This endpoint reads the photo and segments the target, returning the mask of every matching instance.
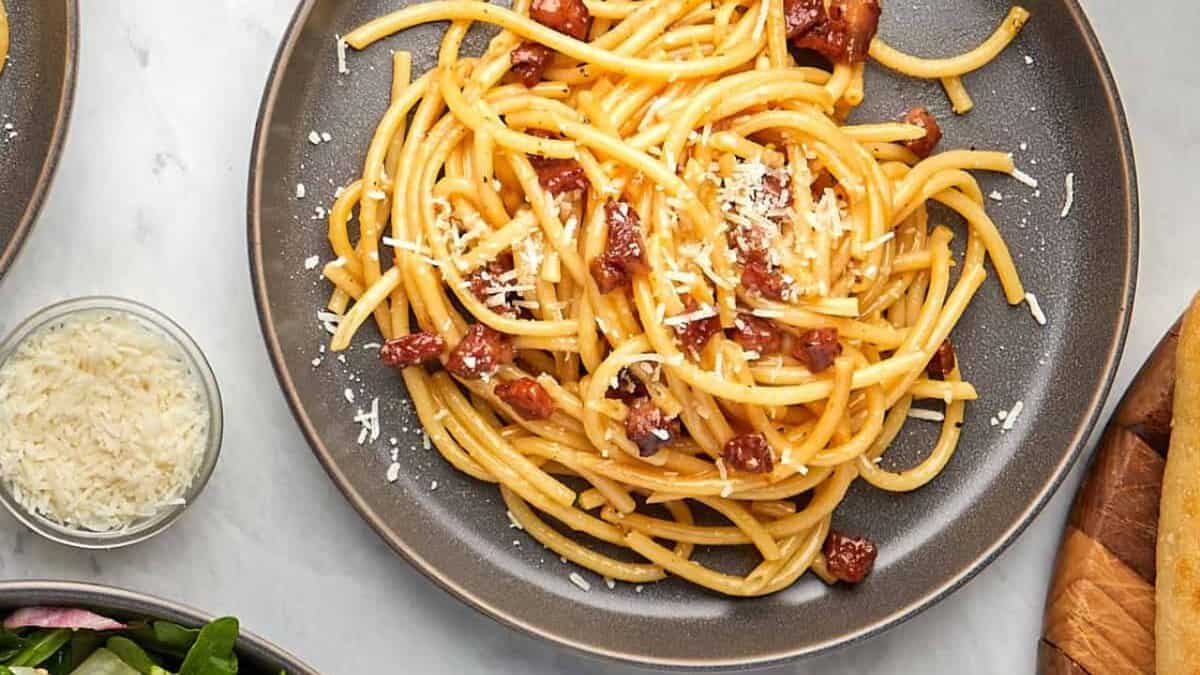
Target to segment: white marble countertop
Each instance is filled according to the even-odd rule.
[[[101,581],[170,597],[213,612],[236,613],[247,626],[297,653],[324,673],[618,673],[629,669],[585,659],[502,628],[439,590],[392,553],[347,504],[312,455],[284,403],[263,347],[250,289],[245,238],[245,187],[251,137],[264,80],[295,0],[224,0],[192,3],[150,0],[83,0],[79,84],[71,133],[51,196],[20,260],[0,286],[0,332],[49,301],[85,294],[115,294],[146,301],[179,320],[207,351],[222,385],[227,413],[223,457],[205,494],[174,528],[149,543],[116,552],[87,553],[41,540],[0,515],[0,578],[58,578]],[[1121,0],[1092,0],[1084,2],[1118,77],[1135,138],[1142,197],[1142,261],[1133,325],[1115,391],[1119,392],[1200,282],[1200,225],[1186,220],[1200,175],[1200,134],[1191,122],[1200,99],[1200,74],[1191,45],[1200,22],[1200,5],[1186,0],[1156,0],[1154,9]],[[934,608],[881,636],[833,654],[770,671],[776,673],[1016,673],[1032,671],[1043,600],[1055,549],[1080,467],[1021,539],[970,584]]]

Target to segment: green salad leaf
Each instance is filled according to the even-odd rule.
[[[79,667],[72,671],[71,675],[140,675],[138,671],[126,663],[112,651],[102,647],[93,652]]]
[[[200,634],[200,629],[187,628],[173,622],[161,621],[154,621],[148,624],[131,625],[124,633],[147,650],[183,659]]]
[[[49,629],[21,628],[12,631],[0,629],[0,675],[239,675],[239,663],[235,650],[239,632],[239,621],[232,617],[223,617],[210,622],[201,628],[190,628],[168,621],[135,622],[118,631],[97,631],[86,629],[59,628]],[[287,675],[286,671],[280,670],[278,675]]]
[[[24,647],[4,665],[10,666],[38,666],[50,658],[70,641],[72,633],[71,629],[48,629],[35,631],[26,638]]]
[[[69,645],[70,657],[70,672],[79,667],[103,642],[103,637],[99,633],[88,630],[81,630],[75,632]]]
[[[227,675],[237,673],[237,662],[234,650],[239,631],[238,619],[231,617],[224,617],[211,622],[201,629],[192,647],[189,651],[179,671],[179,675]]]
[[[114,636],[106,641],[105,646],[127,664],[143,675],[150,675],[151,669],[159,665],[136,643],[128,638],[121,636]]]

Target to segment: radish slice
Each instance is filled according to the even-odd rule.
[[[16,610],[4,620],[3,627],[10,630],[25,627],[83,629],[99,631],[121,630],[127,627],[124,624],[84,609],[52,607],[29,607]]]

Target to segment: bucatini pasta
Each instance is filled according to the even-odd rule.
[[[0,0],[0,73],[2,73],[7,63],[9,47],[9,25],[5,6],[3,0]]]
[[[960,78],[990,61],[1016,36],[1029,14],[1014,7],[994,35],[961,57],[925,59],[903,54],[874,37],[881,7],[873,0],[517,0],[511,9],[472,0],[439,0],[416,4],[369,22],[343,38],[358,50],[414,25],[449,20],[434,70],[413,79],[409,54],[396,52],[390,105],[368,146],[361,177],[344,189],[329,213],[329,239],[337,258],[323,270],[334,288],[328,309],[343,315],[331,345],[342,351],[371,317],[384,338],[382,361],[399,369],[431,441],[451,464],[479,480],[498,483],[510,514],[531,536],[569,560],[613,579],[645,584],[673,574],[721,593],[751,597],[784,589],[810,568],[827,581],[860,581],[874,563],[875,544],[831,529],[832,514],[856,479],[900,493],[934,480],[954,454],[966,405],[977,393],[961,376],[948,336],[986,277],[987,258],[1011,304],[1026,297],[1014,263],[970,171],[1014,172],[1007,153],[957,150],[930,155],[942,134],[930,113],[916,108],[901,120],[849,125],[844,119],[862,100],[866,57],[913,77],[941,80],[957,112],[973,106]],[[945,409],[918,412],[943,428],[927,459],[901,472],[879,464],[918,399],[932,399]],[[691,559],[696,545],[749,547],[761,560],[741,575],[709,568]],[[965,255],[955,260],[951,229],[930,219],[927,203],[941,202],[967,221]],[[479,58],[460,55],[461,42],[474,21],[502,29]],[[632,559],[607,556],[563,532],[579,533],[630,550]],[[796,65],[792,49],[815,50],[833,63],[830,69]]]

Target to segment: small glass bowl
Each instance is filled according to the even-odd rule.
[[[168,528],[199,495],[208,482],[219,456],[223,430],[223,419],[221,397],[212,368],[195,342],[179,325],[155,309],[134,301],[113,297],[94,296],[66,300],[40,309],[13,329],[0,345],[0,369],[26,340],[48,326],[78,315],[97,313],[123,314],[136,320],[178,347],[190,371],[200,381],[209,416],[208,435],[204,455],[191,484],[183,496],[184,503],[164,508],[153,516],[137,521],[126,528],[103,532],[66,527],[24,507],[13,496],[6,482],[0,478],[0,501],[22,523],[45,538],[67,545],[87,549],[110,549],[131,545],[148,539]]]

